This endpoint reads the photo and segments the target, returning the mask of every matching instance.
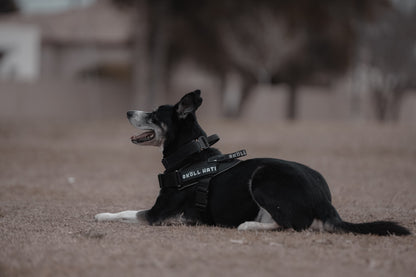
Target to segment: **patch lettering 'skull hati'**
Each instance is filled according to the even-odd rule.
[[[217,166],[215,165],[212,166],[204,167],[190,170],[186,172],[182,173],[182,175],[181,177],[183,181],[191,179],[197,177],[199,177],[217,172]]]

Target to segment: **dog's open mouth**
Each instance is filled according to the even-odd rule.
[[[147,130],[147,131],[139,135],[133,136],[131,137],[131,141],[136,144],[138,144],[152,141],[155,137],[155,131],[153,130]]]

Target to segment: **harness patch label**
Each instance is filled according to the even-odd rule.
[[[212,174],[217,172],[218,170],[216,165],[211,165],[213,166],[207,166],[199,168],[195,168],[182,173],[181,177],[183,181],[184,181],[199,177]]]
[[[228,155],[228,159],[232,159],[242,157],[247,155],[247,154],[246,150],[242,150],[229,154]]]

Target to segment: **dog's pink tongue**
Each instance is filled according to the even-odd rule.
[[[132,135],[131,140],[140,140],[140,139],[145,137],[146,135],[146,133],[144,133],[139,135],[133,136]]]
[[[153,132],[151,131],[147,131],[149,132],[145,132],[139,135],[133,136],[132,135],[131,140],[140,141],[138,140],[149,139],[151,138],[149,137],[153,135]]]

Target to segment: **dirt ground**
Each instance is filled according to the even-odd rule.
[[[368,235],[332,234],[308,231],[260,232],[240,232],[234,229],[200,226],[169,226],[155,227],[132,225],[124,223],[98,223],[93,220],[95,213],[147,208],[153,204],[158,192],[157,174],[162,171],[160,150],[132,145],[128,138],[136,132],[125,119],[115,122],[55,122],[51,123],[13,122],[0,122],[0,276],[230,276],[416,276],[416,237],[380,237]],[[255,123],[205,120],[202,124],[209,134],[216,133],[221,137],[218,147],[226,153],[246,148],[249,154],[248,158],[266,156],[298,161],[317,169],[326,177],[332,191],[333,202],[343,219],[354,222],[377,220],[396,220],[416,234],[416,127],[390,126],[344,123],[303,122],[292,124],[281,122],[260,122]]]

